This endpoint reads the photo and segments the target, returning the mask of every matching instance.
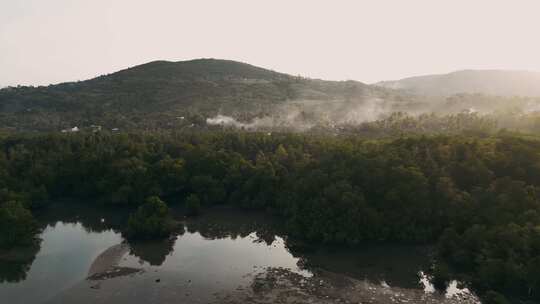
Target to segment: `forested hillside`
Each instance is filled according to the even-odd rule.
[[[238,62],[212,59],[202,59],[182,62],[156,61],[86,81],[64,83],[43,87],[11,87],[0,90],[0,123],[2,127],[20,130],[59,130],[73,126],[86,127],[93,125],[102,125],[109,128],[122,128],[137,129],[182,127],[189,123],[202,124],[205,118],[221,113],[239,118],[250,118],[271,112],[275,106],[290,100],[360,100],[371,93],[367,91],[368,86],[358,82],[334,82],[302,78],[279,73]]]
[[[540,106],[540,97],[511,97],[476,94],[461,94],[449,96],[429,96],[415,95],[403,90],[396,90],[367,85],[354,81],[325,81],[284,74],[233,61],[208,59],[179,62],[156,61],[85,81],[65,83],[43,87],[8,87],[0,90],[0,129],[5,132],[26,131],[96,130],[117,130],[124,131],[205,129],[217,126],[241,128],[251,130],[340,133],[344,130],[362,130],[377,128],[373,134],[388,133],[388,121],[395,121],[396,115],[415,121],[426,121],[426,117],[438,116],[436,125],[467,115],[474,115],[493,122],[490,127],[491,132],[505,129],[535,132],[539,125],[537,117]],[[424,129],[431,133],[447,133],[455,130],[455,125],[447,128]]]

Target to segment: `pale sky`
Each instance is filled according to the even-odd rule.
[[[348,1],[286,0],[259,1],[255,0],[144,0],[0,0],[0,87],[10,85],[41,85],[68,81],[83,80],[154,60],[185,60],[205,57],[237,60],[282,72],[311,77],[336,80],[354,79],[368,83],[417,75],[448,72],[463,69],[511,69],[540,70],[540,0],[352,0]]]

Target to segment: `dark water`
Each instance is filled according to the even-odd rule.
[[[105,211],[78,208],[64,208],[62,214],[44,215],[40,218],[44,227],[39,246],[18,251],[13,255],[0,259],[0,303],[139,303],[164,302],[183,299],[202,303],[210,301],[214,294],[247,286],[254,276],[268,267],[282,267],[309,277],[314,269],[322,269],[392,287],[423,289],[430,293],[432,287],[422,274],[429,266],[429,248],[409,246],[365,245],[354,249],[315,247],[308,248],[288,245],[278,223],[260,214],[246,213],[230,210],[215,210],[197,219],[185,221],[185,231],[167,240],[149,242],[127,243],[117,228],[125,225],[125,219],[116,217]],[[106,284],[101,280],[86,280],[89,276],[102,274],[104,270],[113,267],[116,271],[107,275]],[[454,284],[449,293],[460,292]]]

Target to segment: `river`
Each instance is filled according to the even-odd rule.
[[[445,291],[435,291],[425,274],[430,264],[430,247],[380,244],[365,244],[352,248],[305,245],[288,239],[281,229],[281,223],[261,214],[222,208],[216,208],[195,219],[183,218],[179,212],[175,216],[184,223],[184,230],[168,239],[149,242],[128,242],[122,237],[119,227],[125,224],[125,219],[110,211],[77,206],[53,209],[61,211],[38,216],[43,228],[40,245],[0,257],[0,298],[3,303],[17,304],[48,303],[293,303],[333,303],[337,302],[394,303],[480,303],[473,294],[454,280]]]

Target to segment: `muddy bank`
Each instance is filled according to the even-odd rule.
[[[81,283],[48,303],[182,303],[243,304],[247,303],[262,304],[276,303],[281,304],[319,304],[342,303],[385,304],[479,304],[478,299],[470,294],[459,294],[450,297],[437,292],[426,293],[423,289],[407,289],[388,286],[367,281],[357,280],[347,276],[323,271],[316,271],[310,277],[299,274],[284,268],[268,268],[261,272],[255,271],[247,276],[251,278],[248,283],[230,287],[216,292],[215,286],[192,281],[185,278],[180,282],[174,273],[154,272],[149,270],[131,273],[123,277],[107,276],[96,276]]]
[[[88,273],[88,277],[100,276],[109,271],[113,268],[116,267],[124,255],[128,253],[130,248],[128,244],[122,243],[110,247],[104,251],[97,257],[95,259],[91,265]]]
[[[383,284],[375,284],[371,282],[358,280],[342,275],[324,271],[315,271],[312,277],[306,277],[282,268],[271,268],[255,277],[251,285],[247,288],[239,288],[231,292],[218,294],[214,303],[227,304],[254,303],[258,304],[277,303],[285,304],[302,303],[320,304],[333,303],[348,303],[381,304],[402,303],[429,304],[433,303],[444,304],[476,304],[480,303],[476,297],[470,294],[458,294],[450,296],[437,292],[426,292],[421,289],[406,289],[393,287]]]

